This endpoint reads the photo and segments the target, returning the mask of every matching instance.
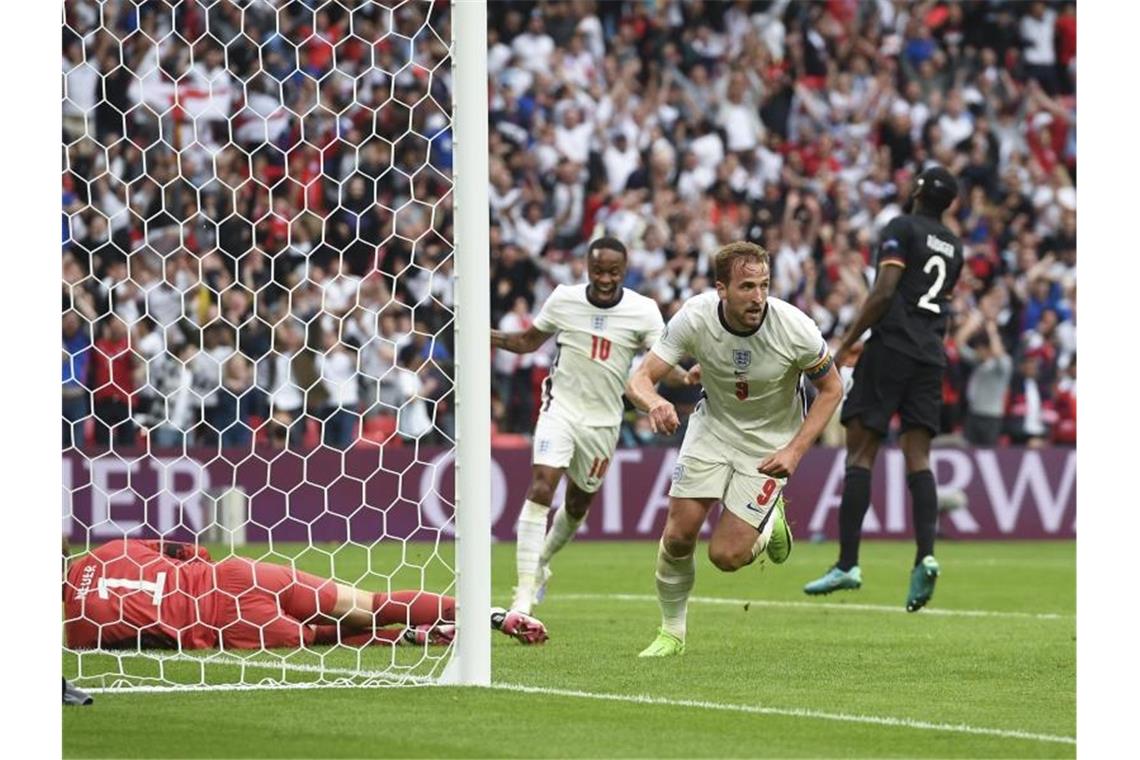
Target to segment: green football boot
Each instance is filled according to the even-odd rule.
[[[647,648],[640,652],[639,657],[663,657],[679,655],[683,654],[685,650],[685,642],[674,635],[667,632],[662,628],[655,639]]]
[[[907,612],[914,612],[920,610],[929,601],[933,594],[936,581],[940,573],[940,565],[932,555],[928,555],[912,570],[906,606]]]
[[[787,560],[791,552],[793,544],[792,532],[786,520],[784,499],[780,496],[773,508],[776,512],[773,517],[773,528],[766,549],[767,556],[775,564],[781,564]]]
[[[861,571],[857,564],[848,571],[841,570],[836,566],[831,567],[823,576],[805,585],[803,591],[809,595],[823,595],[839,590],[851,590],[858,589],[862,586]]]

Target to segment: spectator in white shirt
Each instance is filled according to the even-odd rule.
[[[536,9],[532,12],[526,31],[516,37],[512,42],[511,48],[521,66],[535,73],[550,73],[550,60],[555,48],[553,39],[545,33],[543,18],[540,10]]]
[[[566,81],[584,89],[588,88],[597,81],[598,74],[596,62],[594,56],[586,49],[583,37],[579,32],[572,36],[562,57],[560,72]]]
[[[725,131],[727,138],[727,149],[732,152],[752,151],[759,145],[763,135],[763,126],[759,116],[759,111],[750,97],[746,97],[746,81],[743,74],[737,72],[732,77],[727,89],[727,99],[722,102],[717,117],[717,122]]]
[[[702,119],[697,131],[699,135],[690,143],[690,149],[697,157],[701,166],[715,172],[723,160],[725,155],[724,144],[720,136],[715,130],[709,119]]]
[[[555,129],[555,145],[564,157],[576,163],[584,165],[588,161],[591,142],[595,128],[590,124],[583,121],[580,109],[576,106],[572,106],[564,112],[563,123]]]
[[[804,197],[802,208],[800,194],[794,191],[788,195],[782,225],[782,244],[775,257],[773,292],[780,298],[792,301],[804,280],[804,265],[811,257],[819,232],[822,215],[822,210],[816,198],[810,195]],[[806,216],[806,230],[801,221],[801,216]]]
[[[150,316],[156,320],[160,326],[167,327],[178,321],[183,315],[183,293],[165,280],[157,279],[146,267],[140,267],[137,277],[141,280],[140,285],[145,294],[146,309]]]
[[[537,138],[531,149],[536,161],[538,171],[543,175],[549,175],[563,158],[556,145],[556,138],[553,124],[548,123],[541,125],[538,129]]]
[[[687,202],[693,202],[699,200],[705,191],[709,189],[716,180],[716,174],[714,169],[702,165],[696,153],[689,151],[684,155],[683,167],[678,178],[677,185],[678,197]]]
[[[301,442],[303,430],[297,420],[303,410],[304,398],[293,368],[296,353],[303,347],[303,337],[301,327],[292,320],[280,322],[275,333],[273,352],[269,355],[271,362],[268,369],[271,373],[270,396],[271,416],[275,424],[270,428],[270,439],[277,445],[284,445],[287,430],[291,448]]]
[[[88,131],[87,127],[89,120],[93,122],[96,103],[101,97],[98,91],[100,75],[96,68],[84,61],[84,45],[79,39],[73,39],[66,47],[62,67],[65,74],[65,98],[63,102],[63,125],[70,139],[77,139]]]
[[[542,204],[532,201],[526,205],[524,214],[519,214],[516,207],[514,218],[515,242],[529,255],[536,258],[540,256],[553,236],[554,222],[552,218],[544,218]]]
[[[199,418],[200,398],[193,390],[193,376],[190,366],[199,349],[187,342],[179,350],[176,358],[165,352],[154,359],[149,369],[156,384],[157,391],[165,400],[158,415],[157,424],[149,431],[148,440],[153,448],[179,448],[191,443],[190,436]]]
[[[587,4],[590,8],[588,13],[580,19],[577,26],[576,33],[582,36],[586,47],[594,58],[600,62],[606,53],[603,29],[601,22],[596,14],[596,4],[591,0]]]
[[[489,77],[497,79],[505,69],[511,58],[512,54],[511,48],[502,42],[498,30],[492,26],[487,29],[487,37],[488,53],[487,66]]]
[[[947,100],[945,112],[938,118],[938,124],[942,137],[941,145],[945,149],[953,149],[972,135],[974,130],[974,123],[972,115],[965,109],[961,92],[957,90],[953,90]]]
[[[514,184],[509,171],[500,163],[492,163],[490,174],[489,200],[493,220],[499,223],[507,239],[513,240],[514,231],[513,218],[513,211],[522,199],[522,190]]]
[[[624,131],[614,133],[612,141],[603,152],[603,161],[606,171],[610,192],[616,195],[621,194],[625,189],[630,176],[636,172],[641,166],[641,157],[639,152],[629,141]]]
[[[1020,35],[1025,46],[1023,54],[1028,77],[1039,81],[1045,91],[1052,96],[1057,92],[1058,81],[1056,69],[1055,38],[1056,12],[1046,6],[1044,2],[1037,1],[1032,3],[1029,13],[1021,19],[1019,29]]]
[[[584,208],[585,193],[583,172],[580,166],[571,161],[563,159],[556,170],[557,181],[553,191],[555,248],[569,250],[580,242]]]
[[[343,272],[340,257],[333,257],[329,262],[321,285],[324,301],[324,310],[331,313],[342,314],[354,305],[360,284],[360,277]]]
[[[417,440],[430,433],[434,427],[433,416],[434,402],[429,406],[429,399],[434,391],[436,383],[429,375],[425,357],[413,346],[409,345],[401,352],[399,364],[392,372],[396,377],[396,386],[400,394],[397,415],[397,431],[402,437]]]
[[[339,341],[334,331],[324,333],[323,345],[324,353],[317,354],[316,363],[322,382],[328,394],[327,406],[323,418],[323,441],[326,446],[343,450],[352,444],[360,397],[357,368],[357,354],[355,346]]]

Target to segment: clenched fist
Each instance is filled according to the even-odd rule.
[[[663,399],[651,407],[648,414],[652,430],[655,434],[672,435],[679,426],[679,419],[673,404]]]

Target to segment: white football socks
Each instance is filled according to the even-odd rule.
[[[534,584],[545,535],[549,507],[532,501],[528,500],[523,505],[518,521],[516,562],[518,578],[514,600],[510,608],[527,614],[531,612]]]
[[[545,539],[545,543],[539,561],[540,565],[548,565],[554,554],[559,551],[571,540],[582,523],[582,519],[577,519],[569,515],[564,504],[556,513],[551,528]]]
[[[662,629],[684,641],[686,633],[687,602],[695,581],[695,565],[692,553],[682,557],[674,557],[667,552],[663,544],[659,544],[659,548],[655,572],[657,593],[662,616]]]
[[[751,557],[749,564],[753,562],[766,550],[767,540],[763,535],[759,535],[753,545],[751,551]]]
[[[772,535],[774,523],[774,519],[768,519],[763,531],[759,533],[757,538],[753,545],[751,553],[751,558],[749,564],[755,561],[766,549]]]

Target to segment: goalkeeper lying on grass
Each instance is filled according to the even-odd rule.
[[[449,644],[455,636],[455,598],[423,591],[369,592],[280,565],[233,556],[214,563],[205,548],[174,542],[122,539],[107,543],[70,563],[64,588],[66,646],[75,649],[157,648],[228,649],[294,648],[302,645]],[[492,611],[491,626],[525,644],[540,644],[548,639],[544,624],[529,615],[497,609]]]

